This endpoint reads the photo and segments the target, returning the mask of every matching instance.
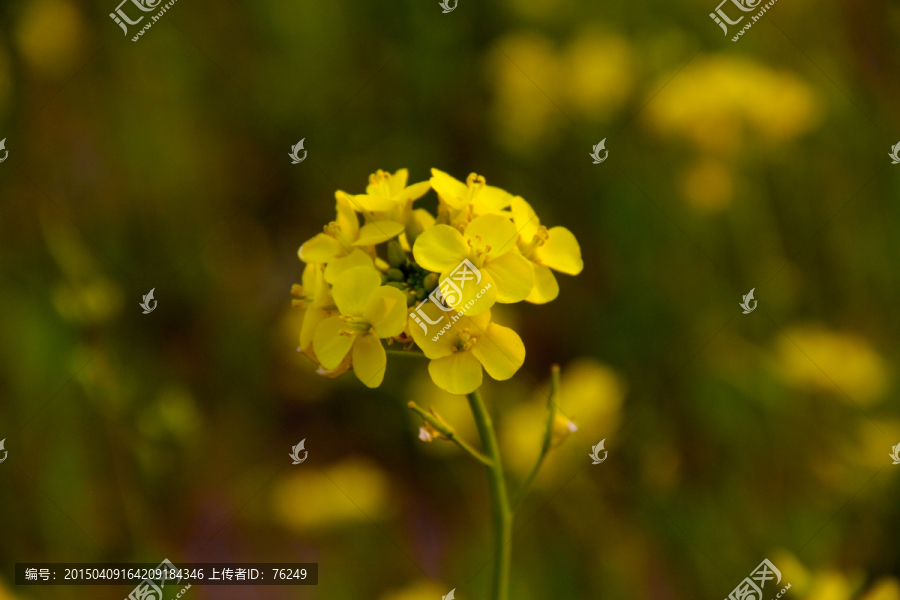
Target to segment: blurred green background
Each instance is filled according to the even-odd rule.
[[[409,168],[411,181],[424,181],[435,166],[462,180],[472,171],[530,202],[546,226],[567,226],[580,240],[586,269],[579,277],[561,276],[557,301],[496,311],[526,342],[526,364],[512,381],[484,386],[512,481],[523,476],[538,451],[551,363],[563,366],[562,410],[581,427],[551,455],[515,522],[511,597],[521,600],[556,598],[723,598],[767,556],[792,585],[787,597],[808,600],[900,600],[898,472],[887,455],[900,438],[895,368],[900,352],[898,170],[886,155],[900,137],[900,6],[899,2],[782,0],[734,44],[708,16],[716,1],[461,0],[449,15],[430,1],[264,0],[243,3],[180,0],[135,44],[109,18],[116,0],[10,0],[0,5],[0,131],[10,155],[0,166],[0,433],[10,457],[0,465],[0,599],[119,599],[129,587],[14,587],[11,565],[26,561],[318,562],[318,587],[193,587],[189,598],[436,599],[454,587],[460,600],[487,598],[492,550],[485,472],[447,442],[421,443],[407,401],[434,407],[472,441],[477,439],[464,398],[439,393],[417,361],[391,360],[383,386],[369,391],[351,375],[323,380],[295,349],[300,326],[288,292],[303,270],[296,249],[333,218],[335,189],[361,194],[371,172]],[[289,466],[290,447],[305,438],[309,460]],[[609,460],[589,466],[590,447],[605,438]],[[604,137],[610,159],[592,166],[588,153]],[[303,137],[309,158],[294,166],[286,154]],[[752,287],[760,307],[743,316],[737,303]],[[143,316],[138,302],[153,287],[159,308]],[[419,205],[437,205],[433,191]]]

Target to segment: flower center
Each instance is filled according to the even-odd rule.
[[[346,314],[339,317],[347,324],[347,328],[341,330],[340,335],[350,336],[361,335],[368,333],[372,326],[363,317],[359,317],[352,315]]]
[[[457,339],[454,343],[453,348],[454,352],[467,351],[473,347],[478,340],[472,336],[468,328],[464,328],[458,332]]]
[[[476,234],[474,238],[468,238],[467,242],[471,249],[472,248],[474,258],[476,259],[477,266],[481,267],[492,249],[492,245],[485,244],[481,234]]]
[[[347,238],[343,233],[340,225],[335,221],[333,221],[324,227],[324,233],[336,239],[348,253],[353,251],[352,241]]]
[[[381,194],[384,197],[390,198],[391,197],[389,184],[392,177],[390,173],[379,170],[374,174],[370,175],[369,182],[370,185],[375,185],[379,186]]]
[[[531,258],[536,248],[545,244],[549,237],[549,233],[545,226],[539,226],[537,232],[534,236],[531,242],[520,247],[521,254],[527,258]]]

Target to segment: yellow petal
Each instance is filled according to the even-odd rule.
[[[332,316],[319,323],[315,330],[313,341],[313,346],[315,354],[322,366],[329,370],[337,368],[346,356],[353,344],[355,337],[340,334],[347,324],[338,316]]]
[[[454,271],[458,272],[458,265],[454,268],[445,270],[440,276],[439,287],[444,297],[445,304],[463,314],[470,316],[478,315],[488,310],[495,304],[497,296],[497,286],[492,277],[485,269],[481,269],[477,274],[480,278],[480,282],[477,277],[464,282],[453,279]]]
[[[354,242],[353,246],[365,246],[372,245],[384,242],[400,234],[404,228],[402,224],[391,221],[379,221],[366,224],[359,231],[358,239]]]
[[[336,221],[340,228],[341,233],[348,241],[352,241],[357,237],[359,229],[359,221],[356,212],[359,208],[353,200],[351,196],[342,191],[338,190],[335,195],[337,200],[336,205],[337,216]]]
[[[488,245],[492,248],[487,252],[487,256],[500,256],[515,247],[517,238],[517,230],[515,226],[509,219],[497,214],[487,214],[476,218],[469,223],[465,230],[464,237],[471,242],[476,251],[484,250]]]
[[[432,168],[432,176],[430,180],[431,187],[437,192],[441,199],[455,209],[459,210],[465,207],[468,189],[466,184],[439,170]]]
[[[301,260],[307,263],[326,263],[339,256],[344,255],[344,248],[336,239],[323,233],[322,232],[306,242],[299,248],[298,255]]]
[[[302,276],[302,285],[304,289],[304,296],[308,298],[315,297],[317,276],[317,265],[309,263],[305,267]]]
[[[397,205],[397,201],[392,198],[373,194],[368,194],[364,195],[357,195],[353,196],[354,205],[361,211],[373,211],[378,212],[391,210]]]
[[[356,267],[367,267],[374,268],[374,262],[371,256],[359,249],[354,249],[349,255],[334,259],[328,263],[324,271],[324,278],[326,282],[333,284],[339,275],[348,269]]]
[[[440,273],[445,270],[455,268],[462,260],[468,256],[470,249],[462,235],[455,229],[447,225],[439,224],[422,233],[416,240],[413,251],[414,258],[418,264],[427,270]]]
[[[426,194],[431,189],[431,185],[430,181],[425,181],[413,185],[398,192],[394,197],[395,201],[402,203],[418,199]]]
[[[469,352],[464,351],[454,353],[448,356],[430,361],[428,369],[434,383],[440,388],[454,394],[467,394],[473,392],[481,386],[483,375],[481,363]]]
[[[527,244],[531,242],[536,234],[540,225],[540,222],[532,208],[523,198],[516,196],[512,201],[511,211],[513,220],[522,242]]]
[[[549,237],[545,244],[536,248],[534,254],[536,261],[560,272],[572,275],[578,275],[583,269],[583,262],[580,247],[574,235],[567,228],[558,226],[549,229]]]
[[[328,311],[313,307],[309,307],[304,314],[300,337],[300,343],[299,347],[301,351],[306,349],[313,340],[314,334],[319,324],[330,316]]]
[[[496,301],[502,303],[512,303],[521,301],[528,297],[534,286],[534,274],[532,263],[516,251],[506,253],[501,256],[491,260],[483,266],[482,271],[490,275],[496,287]]]
[[[386,366],[386,353],[379,339],[375,335],[367,334],[358,337],[353,346],[353,368],[356,375],[363,384],[370,388],[378,387],[383,379]]]
[[[405,188],[408,180],[408,169],[402,168],[396,171],[391,177],[389,181],[389,189],[392,197],[394,197]]]
[[[476,215],[493,213],[501,210],[509,206],[513,198],[511,194],[500,188],[493,186],[485,185],[477,194],[474,199],[474,206]]]
[[[369,297],[381,284],[381,276],[374,268],[364,267],[355,267],[342,272],[333,286],[332,293],[335,303],[341,313],[362,317]]]
[[[449,325],[454,328],[449,319],[457,313],[451,311],[446,313],[432,303],[427,298],[425,302],[410,308],[408,312],[411,316],[408,321],[410,332],[417,345],[428,358],[435,359],[450,355],[452,353],[453,337],[450,330],[444,330]],[[419,323],[414,319],[419,318]]]
[[[471,349],[471,353],[480,361],[491,377],[497,380],[506,380],[512,377],[524,363],[525,353],[525,347],[519,335],[512,329],[492,323],[488,328],[486,335],[481,336]]]
[[[559,293],[559,286],[557,281],[550,268],[540,264],[532,263],[534,272],[535,282],[534,288],[525,300],[531,303],[537,304],[541,304],[549,302],[555,299]]]
[[[363,314],[366,321],[373,326],[375,335],[380,338],[394,337],[400,334],[403,330],[406,322],[407,312],[406,296],[397,288],[390,286],[380,286],[369,295]]]

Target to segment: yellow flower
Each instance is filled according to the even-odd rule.
[[[444,313],[432,303],[426,303],[420,310],[425,311],[431,321],[438,321],[439,325],[433,325],[427,334],[418,327],[411,327],[411,333],[416,343],[430,360],[428,371],[437,387],[454,394],[468,394],[481,387],[483,376],[482,366],[495,380],[506,380],[511,378],[523,364],[525,356],[525,347],[519,335],[511,329],[492,322],[489,311],[472,317],[452,312]]]
[[[457,226],[463,226],[473,218],[487,214],[498,213],[509,206],[513,196],[500,188],[486,185],[485,178],[474,173],[469,174],[465,184],[451,176],[437,169],[432,168],[431,186],[437,193],[440,201],[439,216],[443,216],[445,222]]]
[[[573,234],[566,228],[559,226],[548,229],[542,225],[529,204],[517,195],[512,201],[512,211],[515,227],[519,232],[518,247],[522,255],[532,263],[534,274],[534,286],[531,292],[525,299],[530,303],[542,304],[557,298],[559,291],[559,286],[551,269],[571,275],[578,275],[584,267],[579,244]]]
[[[341,272],[354,267],[365,266],[372,267],[374,263],[370,255],[360,249],[384,242],[400,234],[404,228],[402,224],[389,220],[370,221],[360,228],[358,218],[355,211],[355,200],[341,190],[335,193],[337,218],[326,226],[324,232],[317,235],[303,244],[298,251],[299,258],[306,263],[328,264],[324,274],[326,282],[333,283]]]
[[[322,265],[312,264],[307,264],[302,275],[303,285],[292,285],[291,293],[296,297],[291,304],[304,310],[303,319],[298,350],[302,352],[307,349],[312,342],[314,333],[318,324],[330,316],[334,305],[328,284],[324,280],[324,270]]]
[[[528,297],[534,286],[534,271],[530,262],[517,251],[515,246],[516,228],[508,218],[494,214],[488,214],[476,218],[468,224],[463,234],[453,227],[439,224],[424,232],[415,243],[413,254],[418,264],[429,271],[441,273],[440,281],[445,281],[464,259],[468,259],[480,272],[481,280],[476,286],[472,280],[461,289],[463,304],[478,300],[467,312],[471,317],[489,309],[495,302],[506,303],[518,302]]]
[[[375,269],[367,267],[353,267],[339,275],[332,289],[333,300],[340,314],[328,317],[316,326],[313,342],[315,354],[325,369],[336,369],[351,351],[353,368],[358,378],[368,387],[378,387],[383,379],[386,362],[386,354],[379,339],[397,336],[402,332],[406,324],[406,297],[397,288],[381,285],[381,277]]]

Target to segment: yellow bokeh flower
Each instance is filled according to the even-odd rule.
[[[441,330],[425,333],[418,327],[411,327],[411,333],[416,343],[430,360],[428,369],[432,379],[439,388],[454,394],[468,394],[481,387],[483,376],[482,366],[496,380],[509,380],[524,363],[525,347],[519,335],[511,329],[492,322],[490,311],[474,316],[460,315],[454,312],[444,313],[432,303],[426,303],[420,310],[424,311],[433,322],[440,319]]]
[[[352,350],[352,363],[355,374],[367,387],[378,387],[382,382],[386,365],[386,354],[379,339],[397,336],[403,331],[406,324],[406,296],[396,288],[381,285],[381,277],[375,269],[367,267],[353,267],[339,275],[332,289],[332,296],[340,315],[330,316],[317,325],[313,338],[313,347],[316,356],[325,369],[336,369]]]
[[[324,275],[326,282],[333,283],[341,272],[350,268],[362,266],[372,267],[374,263],[372,257],[361,249],[384,242],[397,236],[405,229],[402,224],[389,220],[371,221],[360,227],[355,208],[355,201],[343,191],[337,191],[335,195],[336,199],[336,219],[327,225],[323,233],[318,234],[303,244],[298,251],[299,258],[306,263],[327,264]]]
[[[815,326],[792,327],[786,331],[787,337],[781,336],[778,343],[778,371],[784,380],[797,387],[830,392],[841,398],[850,397],[854,403],[864,406],[874,404],[882,400],[888,388],[888,370],[884,359],[863,339],[855,335],[839,333]]]
[[[387,474],[376,464],[361,458],[350,458],[322,469],[297,470],[276,481],[271,500],[274,518],[294,530],[303,532],[314,531],[350,523],[362,523],[385,518],[390,510],[390,484]]]
[[[662,133],[680,136],[694,143],[698,148],[717,153],[733,151],[745,143],[748,133],[763,141],[778,142],[789,141],[812,129],[818,121],[820,112],[818,100],[810,86],[791,71],[776,71],[750,59],[725,56],[716,56],[696,60],[679,74],[656,100],[648,105],[647,118]],[[662,79],[667,80],[672,76],[666,73]]]
[[[868,592],[860,600],[900,600],[900,585],[894,577],[887,576],[880,579],[872,585]]]
[[[440,201],[439,214],[442,218],[442,223],[448,223],[457,227],[462,227],[474,218],[482,215],[498,213],[509,206],[512,199],[512,195],[498,187],[487,185],[485,178],[474,173],[470,174],[464,184],[448,174],[433,168],[430,182],[432,187],[437,193]]]
[[[534,274],[534,286],[531,292],[525,299],[529,302],[540,304],[548,302],[556,298],[559,292],[559,285],[550,269],[571,275],[578,275],[583,269],[583,262],[580,247],[574,235],[567,228],[559,226],[548,229],[542,225],[529,204],[523,198],[517,196],[512,201],[512,212],[515,226],[518,231],[518,247],[522,255],[532,263]]]
[[[512,303],[521,301],[528,297],[534,286],[534,270],[528,260],[517,251],[515,243],[517,233],[516,228],[508,218],[494,214],[487,214],[470,221],[463,234],[453,227],[439,223],[417,238],[413,251],[417,264],[430,271],[441,273],[440,281],[446,280],[466,258],[481,272],[481,282],[477,285],[467,285],[461,289],[463,304],[476,300],[476,295],[488,288],[467,312],[471,317],[489,309],[495,302]]]

